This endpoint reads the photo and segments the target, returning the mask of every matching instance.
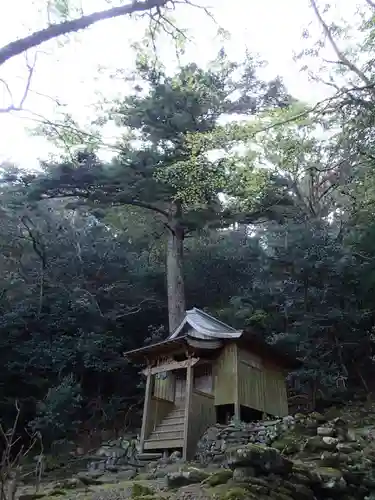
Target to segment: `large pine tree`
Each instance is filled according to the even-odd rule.
[[[178,72],[171,76],[162,68],[156,67],[142,54],[138,60],[133,92],[124,99],[114,104],[108,119],[112,119],[125,130],[124,139],[119,143],[120,153],[108,164],[100,163],[96,156],[86,151],[78,154],[75,162],[69,161],[59,164],[47,165],[47,174],[38,180],[36,192],[38,196],[74,196],[99,208],[130,205],[152,211],[165,228],[168,236],[167,251],[167,273],[169,328],[172,332],[181,321],[185,308],[185,299],[183,269],[183,241],[188,232],[212,224],[228,224],[227,214],[219,198],[220,193],[234,194],[240,182],[235,156],[228,153],[228,148],[233,146],[233,136],[222,139],[216,150],[212,150],[212,140],[200,140],[213,137],[220,126],[218,120],[233,115],[251,115],[269,108],[287,105],[291,101],[279,79],[266,83],[258,78],[254,61],[249,55],[242,64],[230,62],[222,50],[218,56],[207,69],[200,68],[194,63],[181,67]]]

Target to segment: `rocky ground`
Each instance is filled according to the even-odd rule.
[[[301,414],[280,419],[250,424],[233,423],[228,426],[217,425],[209,429],[199,442],[195,461],[188,464],[182,462],[178,453],[146,465],[137,460],[129,444],[110,443],[98,450],[96,462],[89,462],[87,468],[68,477],[56,478],[47,475],[37,494],[31,485],[23,485],[18,492],[20,500],[32,500],[36,498],[63,500],[117,500],[129,498],[143,500],[167,499],[172,500],[331,500],[375,500],[375,403],[349,405],[343,410],[330,409],[325,414],[313,413],[306,415]]]

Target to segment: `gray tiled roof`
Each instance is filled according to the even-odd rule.
[[[184,334],[194,338],[202,340],[223,339],[236,339],[242,336],[242,331],[238,331],[197,308],[193,308],[193,309],[186,311],[185,317],[180,326],[167,338],[174,339]]]

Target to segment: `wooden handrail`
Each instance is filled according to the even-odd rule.
[[[193,389],[193,394],[197,394],[199,396],[208,397],[206,398],[214,399],[214,395],[213,394],[204,392],[197,389]]]
[[[151,398],[151,400],[158,402],[170,403],[171,405],[175,405],[175,401],[170,401],[172,400],[165,399],[152,395]]]

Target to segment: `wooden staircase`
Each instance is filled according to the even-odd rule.
[[[178,449],[183,447],[184,418],[185,414],[184,404],[176,406],[155,428],[145,441],[144,446],[144,450],[159,450]]]

